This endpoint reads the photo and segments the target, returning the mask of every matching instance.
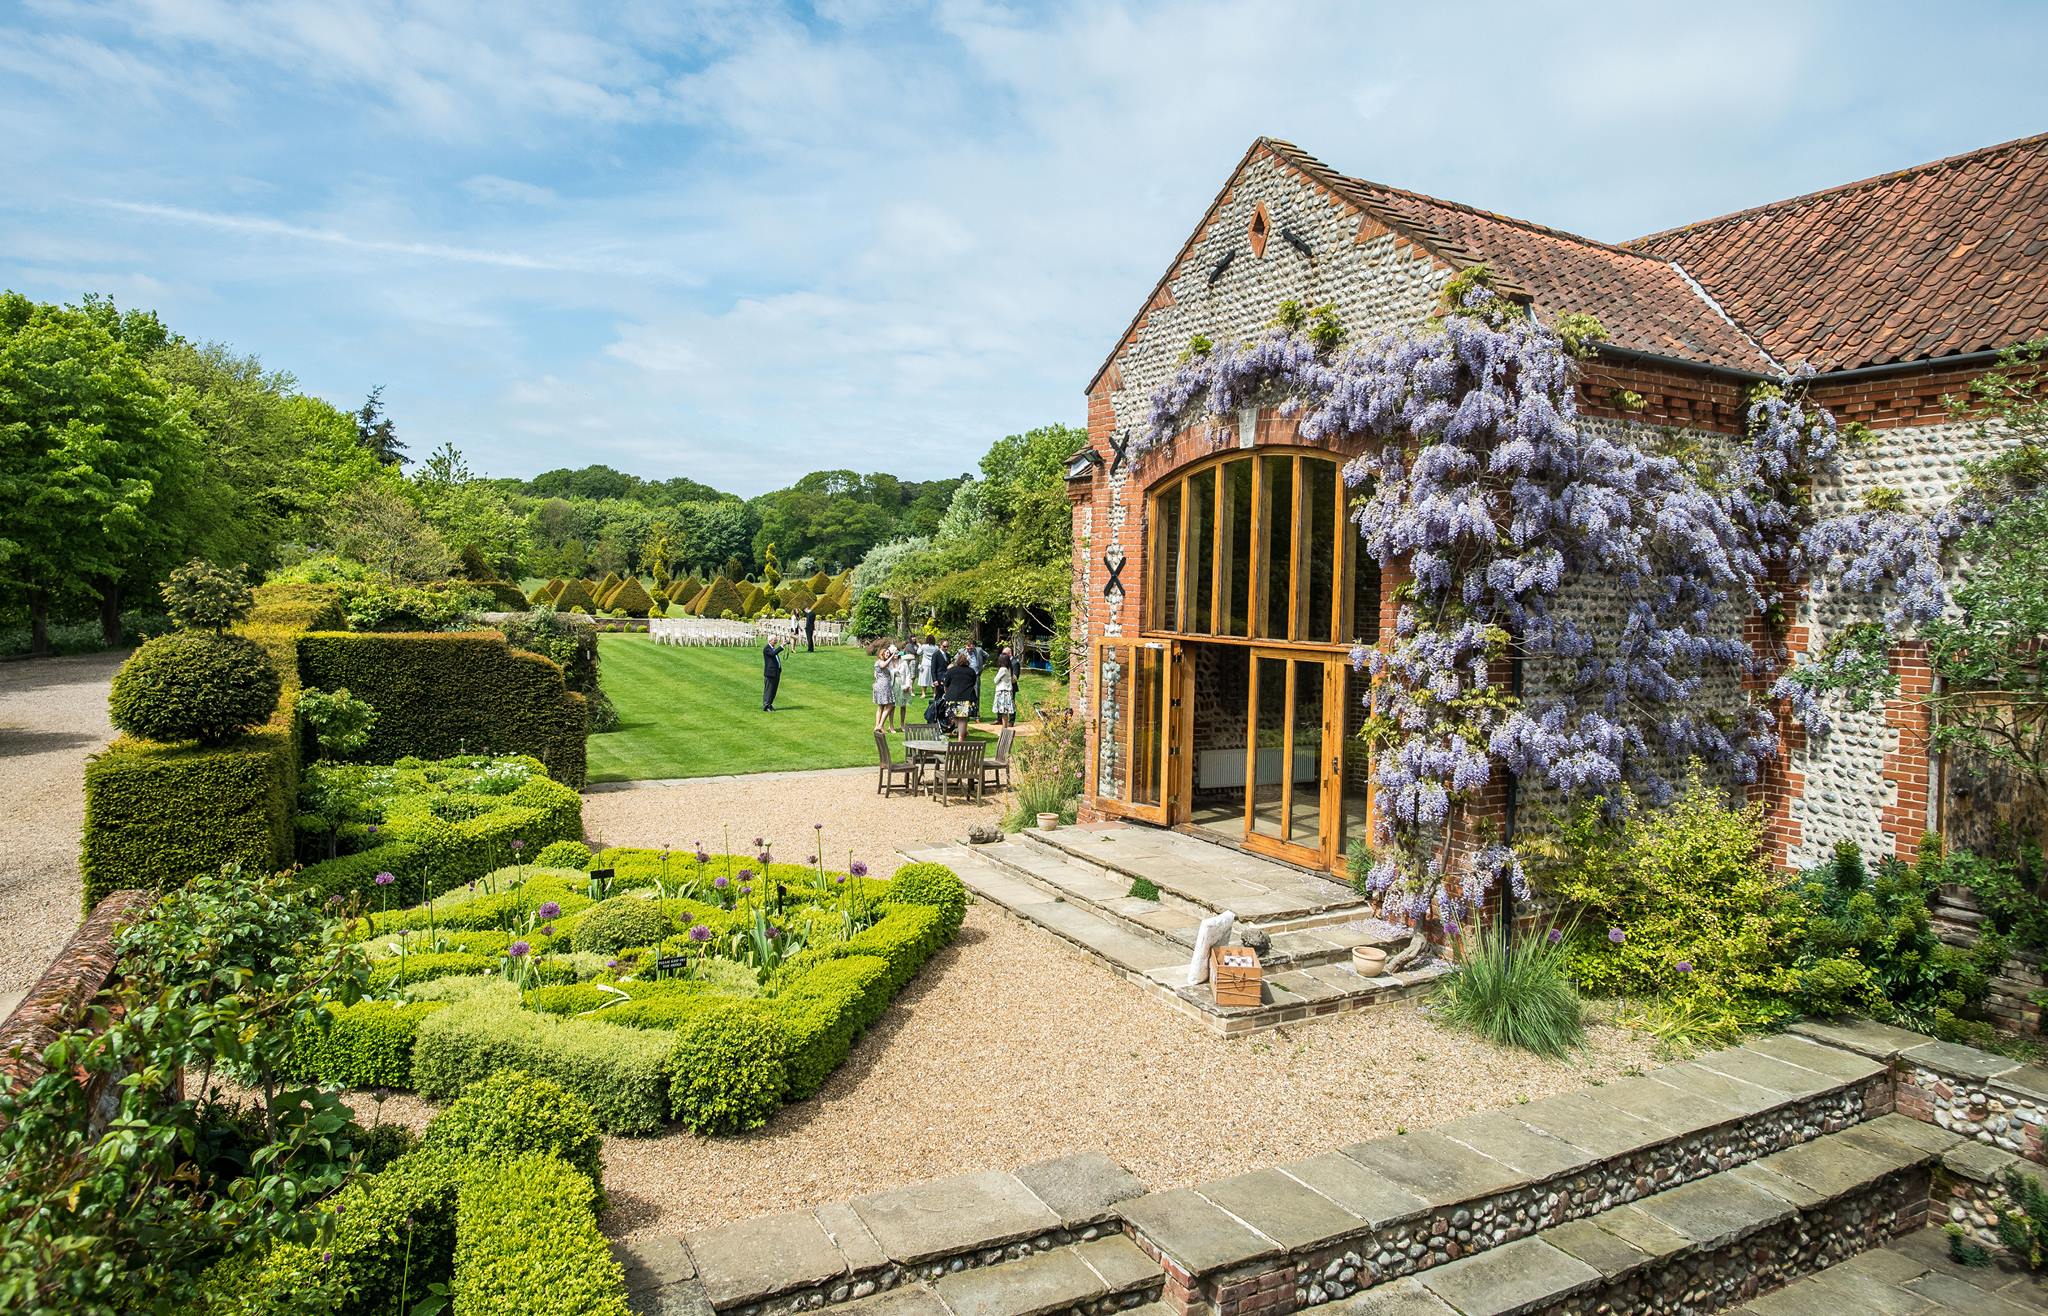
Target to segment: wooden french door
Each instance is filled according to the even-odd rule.
[[[1344,761],[1346,662],[1339,656],[1297,649],[1256,647],[1251,650],[1246,737],[1244,845],[1249,849],[1301,864],[1329,869],[1341,863],[1344,843]]]
[[[1097,742],[1090,773],[1095,785],[1093,794],[1103,810],[1162,825],[1175,821],[1182,796],[1184,735],[1181,726],[1185,673],[1180,646],[1172,641],[1098,639],[1094,656]]]

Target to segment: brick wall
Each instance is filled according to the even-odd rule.
[[[87,1007],[106,984],[115,966],[115,942],[120,929],[140,917],[155,901],[158,893],[123,889],[105,897],[70,938],[39,979],[0,1026],[0,1082],[11,1087],[32,1084],[46,1072],[39,1057],[60,1034],[77,1025]]]

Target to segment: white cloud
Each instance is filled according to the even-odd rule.
[[[460,185],[465,192],[480,201],[539,206],[551,205],[559,198],[553,189],[527,182],[486,174],[479,174],[463,180]]]

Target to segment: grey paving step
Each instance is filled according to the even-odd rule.
[[[910,852],[911,859],[947,864],[970,890],[1082,949],[1099,956],[1126,975],[1139,977],[1187,962],[1188,949],[1117,916],[1057,896],[984,857],[981,847],[951,846]]]
[[[1950,1258],[1946,1236],[1938,1229],[1928,1228],[1896,1239],[1884,1247],[1866,1252],[1755,1298],[1732,1311],[1731,1316],[1843,1316],[1850,1312],[1926,1313],[1930,1316],[2013,1316],[2048,1311],[2048,1283],[2008,1262],[1968,1267]]]
[[[1026,829],[1020,834],[1026,843],[1038,845],[1129,878],[1143,877],[1188,903],[1215,913],[1228,908],[1244,919],[1264,922],[1364,909],[1366,901],[1346,885],[1321,876],[1174,831],[1124,825],[1112,828]]]

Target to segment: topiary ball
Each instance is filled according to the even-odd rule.
[[[946,936],[950,939],[958,930],[964,917],[968,896],[963,883],[951,869],[941,864],[926,862],[909,864],[899,869],[889,881],[887,899],[894,902],[927,905],[939,909],[943,918]]]
[[[536,866],[588,870],[592,860],[592,850],[583,842],[572,840],[561,840],[549,844],[539,851],[533,861]]]
[[[654,903],[631,893],[613,897],[585,911],[577,921],[573,935],[573,944],[577,951],[601,954],[612,954],[627,948],[655,945],[670,931],[669,922]]]
[[[496,1072],[466,1087],[459,1097],[430,1121],[419,1143],[421,1151],[446,1151],[468,1158],[506,1160],[533,1152],[553,1153],[586,1174],[594,1185],[602,1187],[601,1136],[589,1104],[549,1080],[514,1070]]]
[[[139,647],[115,675],[109,699],[111,719],[117,728],[136,737],[165,742],[198,741],[204,744],[220,744],[271,718],[280,695],[280,678],[260,645],[240,635],[185,631],[154,638]]]

